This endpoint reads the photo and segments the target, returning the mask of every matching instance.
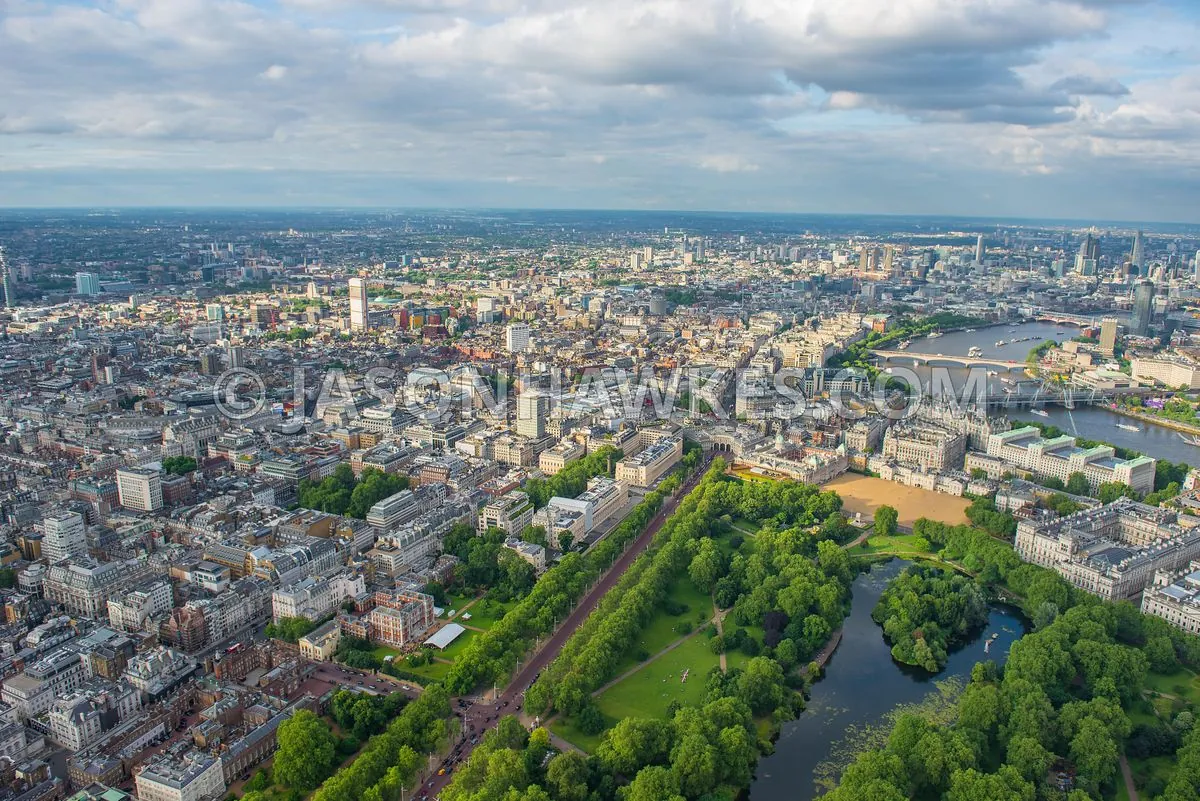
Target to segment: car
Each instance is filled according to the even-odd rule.
[[[437,776],[443,776],[447,773],[445,768],[441,768],[438,772]]]

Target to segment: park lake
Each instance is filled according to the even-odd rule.
[[[899,707],[919,703],[931,695],[937,697],[943,680],[964,685],[976,663],[990,659],[1002,665],[1012,644],[1025,633],[1025,624],[1014,610],[993,606],[987,627],[951,654],[945,670],[935,676],[894,663],[881,629],[869,616],[886,586],[910,563],[896,558],[859,575],[853,585],[852,609],[843,626],[843,637],[826,669],[826,676],[813,686],[808,708],[797,720],[784,724],[773,755],[761,759],[751,791],[751,801],[808,801],[826,790],[817,781],[838,777],[840,757],[852,751],[862,738],[885,722],[888,714]],[[984,643],[993,633],[999,635],[985,654]]]

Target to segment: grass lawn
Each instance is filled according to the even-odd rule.
[[[767,482],[775,482],[777,479],[770,476],[753,472],[748,469],[739,468],[731,470],[731,474],[743,480]]]
[[[753,537],[757,534],[761,527],[757,524],[745,518],[736,518],[733,522],[733,527],[744,535]]]
[[[1200,676],[1188,669],[1182,668],[1175,673],[1168,675],[1152,672],[1147,675],[1146,688],[1162,694],[1178,696],[1185,699],[1190,704],[1200,706]]]
[[[918,555],[929,553],[916,548],[913,542],[917,539],[916,535],[909,534],[905,535],[885,536],[870,536],[867,540],[866,547],[859,546],[849,549],[849,555],[867,555],[882,552]]]
[[[398,661],[403,661],[399,651],[390,647],[383,645],[379,645],[375,647],[371,651],[382,663],[387,656],[393,656]]]
[[[475,638],[481,633],[468,629],[457,637],[452,643],[443,650],[439,652],[435,650],[434,653],[441,658],[453,661],[470,643]]]
[[[484,630],[489,629],[515,605],[516,601],[508,602],[503,604],[491,599],[483,599],[474,604],[467,612],[471,616],[469,620],[455,619],[462,624]]]
[[[447,602],[444,607],[443,617],[450,617],[450,612],[459,613],[465,605],[473,600],[477,597],[473,594],[455,594],[447,593]]]
[[[603,738],[604,733],[596,735],[587,735],[579,731],[568,721],[562,718],[558,718],[550,726],[552,732],[590,754],[594,753]],[[606,726],[610,728],[618,721],[606,719]]]
[[[693,631],[704,626],[712,617],[712,603],[709,597],[699,592],[688,577],[684,576],[676,580],[668,594],[668,599],[687,606],[689,611],[677,616],[672,616],[663,611],[659,611],[641,633],[632,649],[624,655],[613,676],[620,675],[644,660],[638,658],[640,652],[653,656],[674,642],[687,635],[674,629],[681,623],[691,623]],[[702,615],[705,623],[697,623]],[[702,634],[695,635],[703,638]]]
[[[1170,778],[1174,770],[1175,760],[1174,756],[1159,756],[1141,760],[1129,759],[1131,772],[1134,778],[1135,785],[1139,791],[1143,791],[1151,779],[1157,777],[1165,784]],[[1123,780],[1118,779],[1118,784],[1123,792]],[[1141,792],[1141,797],[1146,798],[1145,793]],[[1118,798],[1122,797],[1118,793]]]
[[[718,664],[718,657],[710,651],[707,638],[699,634],[623,680],[597,698],[598,707],[607,719],[616,720],[626,717],[666,717],[668,707],[675,699],[686,705],[698,705],[703,701],[705,678],[710,669]],[[681,683],[681,675],[685,669],[690,671],[687,681]]]
[[[431,681],[442,681],[449,672],[451,668],[451,664],[447,662],[434,662],[418,667],[410,667],[405,660],[397,660],[397,667],[404,671],[421,676]]]

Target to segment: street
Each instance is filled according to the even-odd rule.
[[[572,612],[541,649],[534,654],[495,701],[456,699],[456,712],[464,723],[459,741],[441,765],[448,768],[445,774],[433,777],[418,791],[433,798],[449,783],[453,766],[469,757],[478,740],[502,715],[519,713],[524,691],[557,656],[565,644],[596,606],[602,597],[613,587],[641,553],[646,550],[666,519],[673,514],[679,503],[702,479],[712,460],[710,455],[698,469],[662,507],[640,535],[580,601]]]

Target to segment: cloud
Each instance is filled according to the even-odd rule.
[[[754,172],[759,171],[759,165],[748,161],[740,156],[732,154],[706,155],[699,160],[699,168],[719,173]]]
[[[961,211],[955,183],[1044,179],[1066,187],[1075,176],[1158,174],[1196,163],[1188,140],[1200,133],[1195,21],[1175,14],[1167,0],[1133,6],[1113,0],[594,0],[105,0],[7,0],[0,32],[0,140],[8,176],[26,167],[80,176],[90,170],[274,172],[277,181],[318,172],[347,177],[374,175],[462,203],[500,191],[585,204],[754,205],[787,208],[813,197],[858,204],[884,202],[851,189],[865,182],[902,191],[922,182],[951,209]],[[1021,192],[990,184],[987,203],[1020,202]],[[722,180],[755,190],[731,197]]]
[[[1100,78],[1083,75],[1071,75],[1058,80],[1049,87],[1051,91],[1063,92],[1072,95],[1099,95],[1117,97],[1129,94],[1129,89],[1115,78]]]

